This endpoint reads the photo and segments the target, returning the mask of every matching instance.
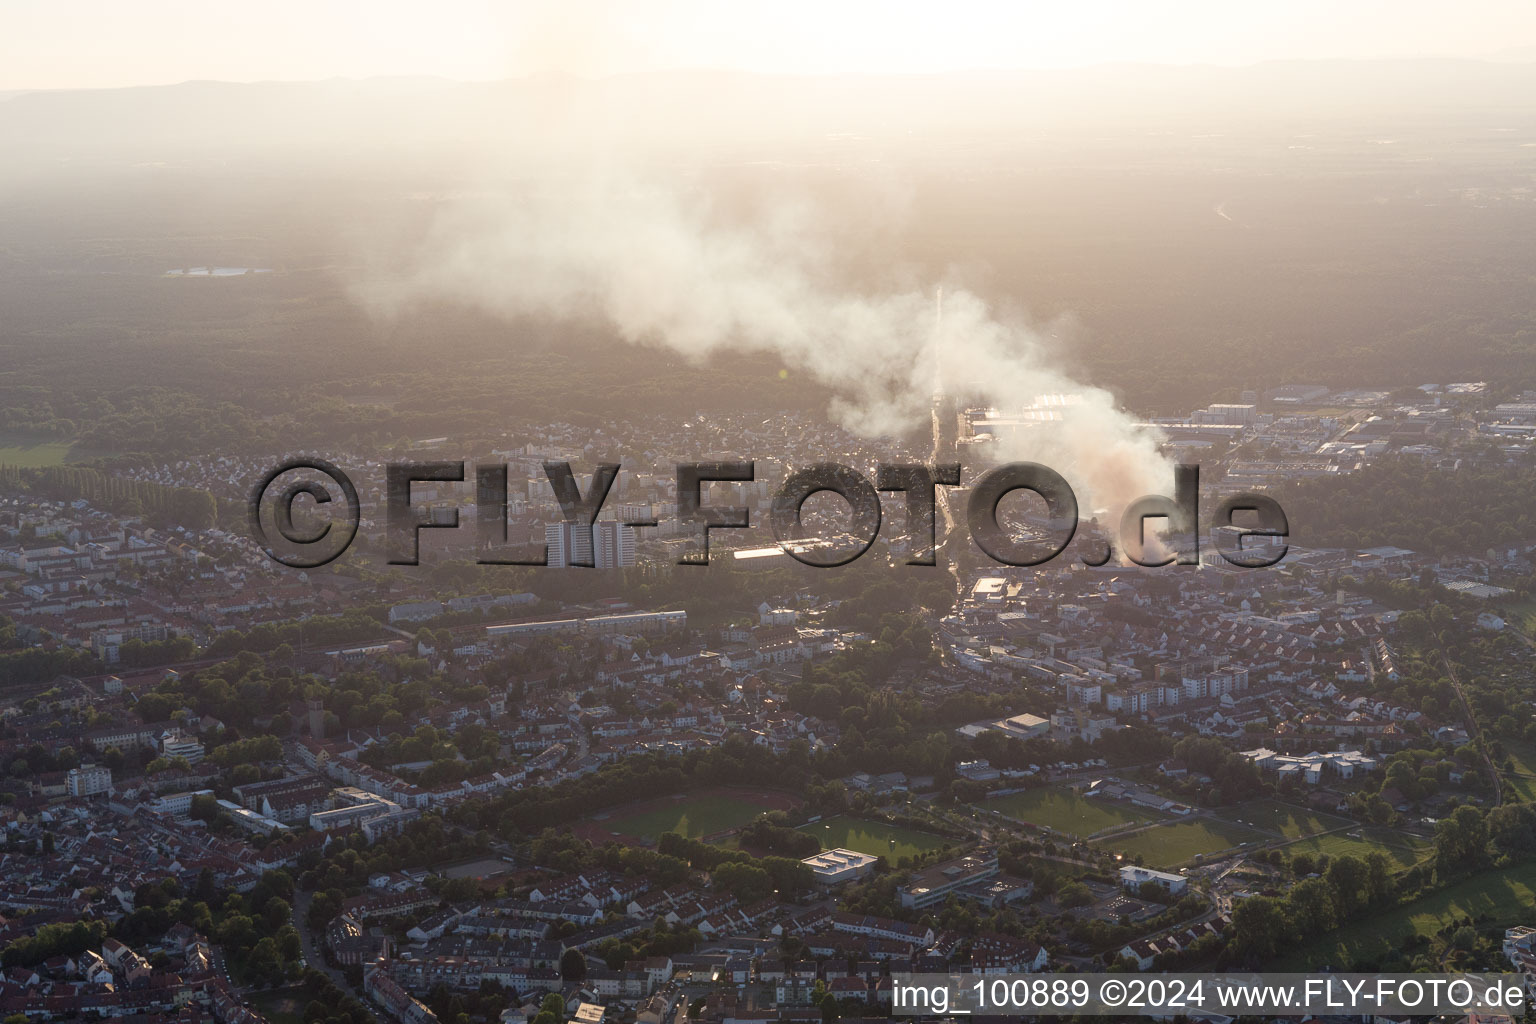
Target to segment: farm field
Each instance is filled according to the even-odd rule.
[[[901,859],[942,847],[950,841],[940,836],[890,824],[841,815],[800,826],[802,830],[817,837],[824,849],[842,848],[874,856],[884,856],[892,865]]]
[[[1197,856],[1207,856],[1248,844],[1260,845],[1269,840],[1270,836],[1250,828],[1218,819],[1198,819],[1191,821],[1169,822],[1123,837],[1116,837],[1103,841],[1100,845],[1123,853],[1129,858],[1141,857],[1148,866],[1163,868],[1176,866],[1192,860]]]
[[[1452,921],[1486,915],[1490,924],[1501,926],[1527,922],[1530,908],[1536,901],[1536,864],[1528,863],[1516,867],[1484,873],[1396,909],[1371,916],[1332,933],[1317,937],[1271,969],[1300,969],[1327,964],[1338,968],[1372,960],[1397,947],[1404,937],[1413,934],[1432,936]]]
[[[1265,799],[1241,804],[1233,811],[1222,816],[1240,825],[1278,833],[1288,838],[1297,839],[1347,827],[1354,824],[1350,819],[1314,811],[1277,800]]]
[[[979,802],[976,806],[983,809],[997,811],[1007,817],[1030,825],[1047,827],[1060,832],[1085,837],[1111,827],[1157,821],[1168,817],[1161,812],[1117,801],[1084,797],[1069,790],[1040,788]]]
[[[792,807],[796,801],[784,794],[743,790],[718,789],[694,794],[679,794],[627,805],[586,818],[578,830],[585,838],[600,843],[614,838],[652,843],[664,832],[673,832],[695,839],[702,839],[745,825],[765,811]]]

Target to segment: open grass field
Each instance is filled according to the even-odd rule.
[[[1033,826],[1042,826],[1073,835],[1085,837],[1111,827],[1156,821],[1167,817],[1161,812],[1099,797],[1088,798],[1066,789],[1040,788],[982,801],[977,806]]]
[[[466,878],[479,880],[491,878],[510,873],[514,870],[514,866],[505,861],[494,858],[484,858],[443,867],[440,871],[445,877],[453,879]]]
[[[1305,852],[1314,855],[1325,854],[1330,857],[1351,856],[1361,858],[1372,852],[1380,852],[1386,855],[1397,868],[1406,868],[1428,857],[1432,850],[1432,844],[1418,837],[1385,828],[1359,827],[1345,831],[1303,838],[1284,847],[1288,855]]]
[[[1297,839],[1350,826],[1353,822],[1349,819],[1318,812],[1272,799],[1263,799],[1241,804],[1233,811],[1222,816],[1238,824],[1277,833],[1288,838]]]
[[[1502,772],[1505,782],[1510,791],[1526,801],[1536,801],[1536,750],[1527,744],[1505,741],[1504,746],[1513,764],[1513,771]]]
[[[1536,599],[1522,601],[1506,602],[1501,605],[1509,611],[1508,621],[1517,629],[1529,636],[1536,636]]]
[[[671,831],[695,839],[704,839],[748,823],[765,811],[793,807],[796,801],[785,794],[732,789],[718,789],[694,794],[679,794],[626,805],[587,818],[577,830],[584,838],[600,843],[612,839],[653,843],[661,834]]]
[[[304,1009],[312,997],[302,985],[254,993],[251,997],[252,1006],[263,1015],[270,1024],[302,1024]]]
[[[1148,866],[1164,868],[1180,865],[1193,860],[1197,856],[1206,857],[1248,844],[1261,845],[1272,837],[1253,829],[1218,819],[1200,819],[1191,821],[1168,822],[1124,837],[1113,837],[1100,844],[1133,858],[1139,855]]]
[[[33,468],[60,465],[69,460],[73,445],[69,442],[45,441],[31,442],[14,438],[0,437],[0,465],[18,466],[24,468]]]
[[[1332,933],[1315,938],[1272,969],[1296,970],[1325,965],[1341,967],[1370,961],[1397,947],[1408,934],[1433,935],[1453,921],[1468,917],[1475,919],[1486,915],[1489,925],[1502,926],[1529,922],[1531,905],[1536,904],[1536,863],[1528,863],[1504,870],[1485,872],[1395,910],[1377,914]]]
[[[901,857],[908,857],[942,847],[950,841],[938,835],[860,818],[839,815],[802,826],[801,830],[816,836],[824,849],[842,848],[874,856],[883,856],[894,865]]]

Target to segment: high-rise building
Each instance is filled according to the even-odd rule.
[[[203,760],[205,753],[204,745],[196,739],[188,736],[177,728],[165,732],[161,738],[161,753],[167,758],[183,757],[190,765],[195,765]]]
[[[605,514],[611,513],[613,518],[622,523],[633,523],[650,524],[654,518],[654,511],[650,504],[624,503],[618,505],[605,508]]]
[[[593,563],[592,540],[586,533],[575,525],[566,521],[546,526],[546,542],[548,549],[547,564],[551,567],[563,568],[579,563]]]
[[[602,521],[594,524],[595,561],[598,568],[618,568],[634,566],[636,561],[634,532],[633,528],[622,522],[614,521]]]
[[[553,567],[567,567],[578,562],[587,562],[600,569],[607,569],[634,566],[636,561],[633,527],[614,520],[601,520],[593,524],[590,537],[574,523],[564,522],[547,526],[548,566]]]
[[[67,790],[70,796],[79,797],[87,797],[111,792],[112,786],[111,771],[106,767],[86,764],[69,770],[66,779]]]

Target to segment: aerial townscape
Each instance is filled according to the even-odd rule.
[[[1202,462],[1210,501],[1237,481],[1281,495],[1306,528],[1271,569],[1243,570],[1207,553],[1199,566],[1005,566],[943,545],[939,567],[902,566],[899,545],[839,571],[802,567],[757,528],[715,533],[709,567],[674,565],[681,535],[665,463],[622,466],[605,522],[623,538],[593,570],[476,565],[469,484],[416,497],[467,522],[424,538],[420,576],[381,561],[379,488],[364,486],[359,554],[307,573],[276,564],[222,514],[276,454],[144,462],[116,473],[66,467],[7,470],[0,520],[3,639],[3,1015],[168,1020],[515,1020],[589,1009],[615,1020],[813,1020],[886,1016],[893,971],[1027,972],[1249,965],[1414,967],[1431,960],[1536,971],[1527,927],[1506,942],[1493,893],[1535,886],[1536,725],[1518,688],[1533,662],[1530,543],[1500,534],[1433,555],[1406,546],[1424,526],[1383,507],[1394,543],[1356,547],[1350,523],[1314,500],[1319,479],[1370,500],[1433,468],[1478,474],[1529,460],[1536,395],[1500,401],[1485,381],[1384,390],[1287,386],[1156,422],[1179,459]],[[790,415],[766,425],[717,415],[690,435],[700,451],[781,453],[735,499],[763,519],[779,468],[840,457],[860,466],[922,455]],[[573,427],[533,427],[486,454],[512,468],[511,523],[561,523],[543,462],[594,463],[604,450],[662,452],[669,424],[635,419],[581,444]],[[428,460],[455,444],[447,437],[397,451],[331,453],[350,467]],[[997,410],[961,411],[956,447],[977,452]]]
[[[1301,977],[1494,975],[1536,997],[1536,17],[1491,0],[1432,15],[1429,5],[981,4],[479,3],[17,4],[0,14],[0,680],[0,1024],[819,1024],[967,1017],[902,1001],[915,976],[1016,984],[1262,974]],[[1433,1018],[1351,1008],[1204,1020],[1398,1024]],[[1511,1024],[1536,1017],[1468,1005],[1435,1024]],[[1185,1019],[1164,1007],[1097,1020]]]

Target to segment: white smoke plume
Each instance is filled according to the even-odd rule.
[[[703,189],[641,177],[588,173],[571,173],[520,179],[515,188],[483,192],[442,204],[427,235],[416,245],[404,269],[377,275],[363,293],[369,308],[386,315],[421,300],[458,300],[507,317],[541,314],[573,318],[601,317],[626,342],[666,347],[691,358],[747,349],[776,353],[786,367],[812,375],[837,393],[832,415],[860,434],[899,433],[926,424],[937,374],[960,400],[1017,409],[1041,394],[1070,393],[1081,397],[1056,422],[1042,424],[996,452],[997,456],[1043,462],[1064,475],[1077,492],[1081,509],[1118,509],[1140,494],[1171,492],[1171,467],[1157,451],[1158,438],[1117,407],[1109,391],[1074,380],[1054,364],[1037,333],[997,317],[976,294],[946,284],[942,322],[936,327],[934,287],[894,287],[878,294],[843,287],[838,243],[803,204],[786,203],[746,224],[720,215]],[[981,467],[967,466],[966,480],[975,480]]]

